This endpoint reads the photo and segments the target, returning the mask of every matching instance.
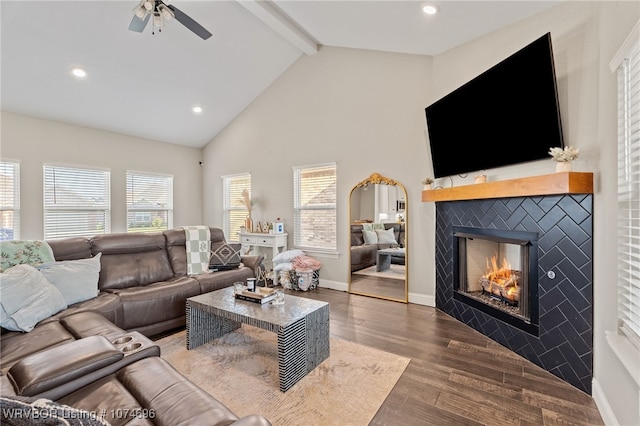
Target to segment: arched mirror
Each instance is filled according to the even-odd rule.
[[[350,274],[349,293],[408,303],[407,250],[407,195],[405,187],[400,183],[374,172],[370,177],[356,184],[351,190],[349,202]]]

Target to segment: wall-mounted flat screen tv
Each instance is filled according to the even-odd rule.
[[[425,110],[435,178],[462,174],[547,158],[550,147],[564,147],[551,39],[549,32],[467,83],[430,105]]]

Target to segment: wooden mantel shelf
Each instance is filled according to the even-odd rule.
[[[422,202],[434,202],[481,199],[516,197],[567,194],[593,194],[593,173],[587,172],[559,172],[559,173],[501,181],[474,184],[456,187],[428,190],[422,191]]]

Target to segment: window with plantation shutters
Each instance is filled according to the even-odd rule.
[[[612,66],[617,66],[618,80],[618,246],[618,314],[620,331],[632,341],[636,346],[640,345],[640,46],[636,27],[636,35],[630,37],[625,44],[622,56]]]
[[[20,167],[18,162],[10,161],[0,161],[0,241],[7,240],[14,240],[20,238]]]
[[[127,171],[126,178],[127,218],[127,232],[157,232],[173,228],[173,176],[162,175],[139,172]]]
[[[294,245],[301,249],[324,251],[333,251],[337,250],[336,235],[336,163],[327,164],[299,167],[294,167],[293,174],[294,202]]]
[[[44,164],[44,239],[82,236],[86,237],[110,232],[110,172],[105,170],[51,165]]]
[[[247,210],[242,201],[242,193],[245,189],[251,197],[251,173],[242,174],[223,176],[223,207],[224,211],[223,226],[226,238],[230,241],[240,241],[239,235],[240,227],[244,225],[248,214]]]

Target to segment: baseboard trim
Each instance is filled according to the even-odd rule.
[[[619,424],[605,394],[602,389],[597,379],[592,379],[592,395],[595,402],[605,425],[617,425]]]
[[[433,307],[435,307],[435,296],[425,295],[413,293],[410,292],[408,296],[409,303],[411,303]],[[328,280],[320,279],[319,283],[319,287],[332,289],[347,292],[348,290],[348,284],[346,283]]]

